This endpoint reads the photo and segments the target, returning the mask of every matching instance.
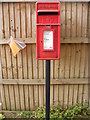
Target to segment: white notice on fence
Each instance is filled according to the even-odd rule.
[[[43,41],[44,50],[53,50],[53,31],[44,31],[44,38],[43,36],[44,40],[43,38],[44,43]]]

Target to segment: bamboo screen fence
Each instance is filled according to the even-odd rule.
[[[12,2],[7,3],[2,2],[1,4],[0,2],[0,78],[1,82],[0,83],[2,107],[2,110],[6,110],[10,111],[17,110],[28,110],[33,109],[37,107],[41,107],[45,105],[45,61],[37,61],[36,58],[36,31],[35,18],[36,20],[35,11],[35,2]],[[90,36],[90,7],[89,3],[83,2],[77,2],[79,3],[71,2],[61,2],[61,56],[60,60],[52,61],[51,59],[51,72],[50,101],[51,105],[62,105],[60,106],[70,105],[78,103],[83,103],[88,100],[88,47],[89,45],[88,40],[88,36]],[[27,47],[23,50],[18,53],[16,57],[13,57],[12,53],[7,43],[7,42],[11,35],[17,40],[21,41],[25,40]]]

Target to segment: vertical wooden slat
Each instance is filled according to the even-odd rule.
[[[54,78],[57,79],[58,79],[59,75],[59,60],[55,60],[57,61],[54,61]],[[58,105],[58,85],[54,85],[54,105]]]
[[[35,7],[35,3],[31,3],[32,11],[32,36],[35,40],[36,32],[36,20],[35,22],[36,18],[36,14]]]
[[[58,85],[54,85],[54,92],[53,90],[54,94],[54,105],[58,105]]]
[[[59,105],[62,106],[63,106],[63,93],[64,89],[63,91],[64,86],[63,85],[59,85]]]
[[[1,53],[2,59],[1,57],[2,65],[2,70],[3,78],[7,78],[6,65],[6,61],[5,50],[5,46],[3,44],[1,47]],[[3,31],[2,30],[1,28],[0,36],[3,37],[5,37],[4,34],[2,36],[2,32],[4,32],[5,34],[4,30],[5,31],[4,29],[6,29],[2,27],[4,27],[5,21],[4,23],[5,13],[4,15],[5,11],[5,9],[4,11],[5,7],[4,4],[1,4],[0,10],[1,16],[0,17],[1,17],[0,21],[1,19],[0,23],[0,27],[3,28]],[[3,9],[2,10],[2,8],[3,8]]]
[[[81,37],[81,31],[82,25],[81,27],[82,23],[82,3],[77,3],[77,37]]]
[[[53,103],[53,91],[54,93],[53,88],[54,88],[53,85],[50,85],[50,104],[52,107]]]
[[[71,35],[71,3],[66,3],[66,12],[65,10],[66,14],[65,13],[66,17],[65,15],[66,19],[66,30],[65,28],[66,32],[67,33],[65,33],[67,37],[70,37]]]
[[[74,89],[73,98],[73,104],[75,105],[77,103],[78,97],[78,85],[74,85]]]
[[[83,3],[83,7],[82,5],[83,9],[83,16],[82,20],[83,18],[82,23],[82,36],[85,37],[87,36],[87,25],[88,13],[88,3]]]
[[[88,30],[87,31],[89,32],[87,34],[89,35],[87,35],[89,39],[89,44],[90,42],[90,3],[88,3]]]
[[[9,38],[10,33],[9,33],[9,6],[8,6],[8,3],[6,3],[3,5],[3,12],[4,12],[4,28],[5,28],[5,38]],[[7,78],[12,78],[11,56],[10,56],[10,49],[9,46],[6,45],[5,48],[6,48],[6,61],[8,62],[6,64],[7,65],[7,68],[6,69],[7,71],[6,72],[7,72]],[[13,105],[12,104],[13,104],[13,101],[14,99],[13,99],[12,100],[10,99],[12,95],[12,93],[9,93],[9,89],[11,89],[10,85],[8,86],[6,85],[4,86],[4,89],[5,89],[6,104],[7,104],[7,108],[9,110],[12,109],[12,107]],[[10,59],[9,58],[10,58]],[[12,91],[11,91],[12,92]],[[12,106],[11,105],[12,105]]]
[[[76,37],[77,27],[77,3],[72,3],[72,37]],[[76,45],[72,45],[71,48],[71,58],[70,71],[70,78],[72,78],[76,77],[75,74],[75,59],[76,55],[75,50],[76,52],[75,48],[76,50]],[[74,105],[77,103],[77,99],[78,89],[78,85],[73,85],[73,101],[72,101]],[[76,57],[76,59],[77,59],[77,58]],[[72,86],[71,85],[71,87],[72,87]],[[69,92],[69,94],[70,94],[70,93]],[[70,96],[69,95],[69,97],[70,97]]]
[[[44,103],[44,86],[43,85],[39,85],[39,106],[42,107],[43,107]],[[44,62],[42,61],[38,61],[39,69],[39,79],[40,79],[44,78],[44,71],[43,66],[44,68]]]
[[[80,64],[80,78],[84,78],[84,74],[85,62],[85,53],[86,55],[85,50],[85,44],[82,44],[81,47],[81,51]]]
[[[69,78],[69,73],[70,75],[69,71],[70,73],[70,45],[66,45],[66,51],[65,64],[65,78]],[[64,103],[65,101],[64,105],[67,105],[68,103],[68,96],[69,98],[68,94],[69,95],[68,91],[69,87],[68,85],[63,86],[65,87],[64,90],[64,96],[65,94],[64,99]],[[66,97],[65,98],[65,96],[66,96]]]
[[[25,99],[25,110],[27,110],[28,112],[29,108],[29,90],[28,85],[24,85],[24,89]]]
[[[10,10],[10,34],[11,36],[15,37],[15,27],[14,24],[15,24],[15,21],[14,21],[14,4],[12,3],[9,4],[9,10]],[[12,107],[12,110],[18,109],[17,110],[21,110],[19,109],[19,100],[18,97],[20,96],[18,94],[19,91],[18,91],[18,86],[17,85],[14,85],[14,86],[13,85],[11,89],[12,89],[13,92],[12,94],[13,94],[13,100],[12,103],[14,105],[14,107]],[[17,60],[16,57],[13,56],[13,54],[12,54],[12,70],[13,70],[13,78],[16,78],[17,79],[17,63],[16,63],[16,60]],[[14,91],[16,92],[14,93]],[[12,96],[11,96],[12,97]],[[12,99],[12,98],[11,99]],[[14,102],[14,103],[13,103]]]
[[[12,79],[12,69],[11,56],[10,50],[9,46],[6,46],[6,55],[7,63],[7,67],[8,79]],[[11,110],[15,110],[15,105],[14,96],[14,92],[13,85],[9,85],[9,89],[10,99],[11,106]]]
[[[2,107],[3,111],[4,110],[8,109],[5,107],[7,107],[6,104],[5,94],[4,87],[2,84],[2,86],[1,90],[2,88],[1,95]]]
[[[13,78],[16,79],[18,78],[17,65],[17,57],[14,57],[12,53],[11,52],[12,58],[12,66]]]
[[[14,8],[15,6],[15,24],[16,34],[16,38],[21,36],[20,31],[20,7],[19,3],[15,3]],[[23,78],[22,71],[22,55],[20,51],[17,55],[17,59],[18,71],[18,76],[19,80],[21,78]],[[23,85],[19,85],[19,91],[17,92],[19,92],[20,100],[20,104],[21,110],[24,110],[25,106],[24,105],[24,98],[23,89]],[[19,100],[19,97],[17,97],[18,98]],[[18,18],[18,19],[17,20],[17,18]]]
[[[27,63],[28,63],[28,79],[32,79],[33,78],[33,70],[32,67],[33,67],[33,61],[32,61],[32,45],[27,45],[27,60],[29,61]],[[30,93],[30,89],[33,89],[33,86],[31,87],[30,85],[28,89],[28,97],[29,97],[28,100],[29,103],[28,104],[29,104],[29,109],[30,109],[30,107],[32,107],[32,105],[31,105],[32,103],[31,103],[33,99],[32,99],[32,97],[30,96],[30,94],[33,95]],[[27,32],[27,35],[30,34]],[[36,90],[36,92],[38,91]],[[38,99],[38,98],[37,98]],[[31,100],[32,99],[32,100]],[[31,105],[31,106],[30,106]]]
[[[12,75],[12,65],[11,58],[12,60],[11,55],[10,47],[6,45],[6,55],[7,65],[7,69],[8,79],[12,79],[13,78]],[[9,38],[10,36],[9,37],[10,33],[9,34],[10,30],[9,29],[10,25],[9,27],[10,21],[9,22],[10,17],[9,19],[10,13],[10,9],[8,8],[10,8],[8,4],[7,4],[4,9],[5,9],[4,14],[5,16],[4,17],[5,22],[6,20],[5,24],[6,28],[5,26],[5,37]],[[10,106],[11,110],[15,110],[15,106],[14,95],[13,85],[9,85],[9,86],[8,90],[9,88],[8,93],[9,91],[8,95],[10,95],[7,97],[10,97],[10,100],[9,100],[11,107]],[[8,13],[5,12],[7,11]],[[8,32],[6,31],[9,30]],[[7,14],[7,17],[6,15]],[[6,87],[6,89],[7,89],[7,88]]]
[[[9,110],[11,109],[10,99],[9,90],[7,85],[4,85],[5,97],[6,105],[6,109]]]
[[[43,107],[44,103],[44,89],[43,85],[39,85],[39,107]]]
[[[25,13],[25,7],[26,9],[25,3],[20,3],[20,7],[21,11],[20,10],[21,14],[20,16],[21,18],[21,34],[22,38],[25,38],[26,36],[26,27],[25,16],[26,18]]]
[[[14,10],[15,14],[15,31],[16,37],[20,37],[20,12],[19,3],[14,3],[14,7],[15,11]],[[18,18],[18,19],[17,20],[17,18]]]
[[[82,97],[83,89],[83,85],[79,85],[78,98],[78,103],[82,103]]]
[[[15,25],[14,16],[14,4],[12,3],[9,4],[10,18],[10,35],[15,38],[15,28],[14,23]],[[13,53],[12,56],[12,66],[13,78],[16,78],[17,80],[17,61],[16,57],[13,56]]]
[[[38,78],[38,61],[36,59],[36,46],[34,45],[32,45],[32,51],[33,63],[33,78],[37,78],[36,77]]]
[[[33,60],[33,78],[38,78],[39,77],[38,74],[38,61],[36,59],[36,46],[34,44],[32,47],[32,52],[33,56],[32,54]],[[40,86],[36,85],[34,87],[34,101],[35,99],[34,103],[37,108],[39,105],[39,87]],[[33,53],[33,51],[34,51],[34,52]],[[42,69],[42,68],[41,67],[41,69]],[[40,99],[41,99],[41,98],[40,97]]]
[[[79,62],[80,66],[79,65],[80,68],[80,78],[83,78],[84,77],[84,73],[85,59],[85,45],[83,43],[81,46],[80,59],[80,64]],[[83,93],[83,85],[79,85],[78,98],[78,102],[81,103],[82,103]]]
[[[6,63],[6,59],[5,52],[5,45],[2,45],[1,50],[1,54],[2,58],[1,56],[2,66],[2,71],[3,73],[2,72],[4,80],[6,78],[7,78]]]
[[[80,58],[81,46],[82,45],[78,44],[76,45],[76,49],[75,53],[76,51],[75,60],[75,77],[79,78],[80,70]]]
[[[75,77],[78,78],[79,78],[80,74],[80,55],[81,45],[79,44],[77,44],[76,47],[75,51],[76,49],[75,53],[76,51],[75,55],[76,53],[75,58]],[[78,100],[77,96],[78,98],[78,92],[79,88],[78,90],[78,85],[74,85],[74,97],[73,101],[74,99],[73,103],[75,104],[79,101],[76,100]]]
[[[21,5],[21,36],[22,38],[26,38],[26,17],[25,19],[26,15],[26,4],[24,3],[19,4]],[[28,71],[27,66],[27,49],[25,48],[22,52],[22,57],[23,61],[22,59],[23,63],[22,61],[23,65],[23,78],[26,79],[27,79],[28,72],[27,74]],[[24,103],[25,105],[25,109],[28,110],[29,110],[29,106],[28,95],[29,95],[28,90],[28,86],[26,85],[24,85],[23,89],[25,90],[23,91],[25,96]]]
[[[33,73],[32,69],[33,71],[32,66],[33,66],[32,63],[32,54],[31,53],[32,49],[32,45],[27,45],[27,54],[28,64],[27,62],[28,66],[28,79],[32,79],[32,71]]]
[[[21,6],[20,5],[22,4],[17,4],[17,8],[15,10],[15,16],[17,13],[18,17],[18,21],[16,22],[17,26],[19,29],[19,30],[20,33],[19,34],[17,30],[16,32],[16,36],[18,37],[22,37],[23,34],[24,36],[24,29],[22,33],[22,27],[21,14]],[[18,78],[23,78],[23,74],[22,61],[22,52],[21,51],[17,54],[17,58],[18,64],[17,62],[18,66]],[[20,106],[21,110],[24,110],[25,108],[24,93],[24,90],[23,85],[19,85],[19,89],[20,101]],[[25,24],[24,22],[23,24]],[[16,6],[15,5],[15,7],[16,7]],[[15,18],[15,20],[16,20],[16,19]],[[20,27],[20,25],[21,25],[21,26]]]
[[[4,20],[2,19],[2,3],[0,3],[0,38],[3,38],[2,28],[3,29],[3,22],[2,21]],[[2,85],[0,85],[0,101],[3,106],[0,106],[0,110],[5,107],[5,102],[4,101],[5,101],[4,97],[3,97],[3,89],[2,89]],[[0,82],[2,82],[1,47],[2,47],[2,45],[0,45]],[[3,104],[4,103],[4,104]]]
[[[2,109],[2,72],[1,59],[1,45],[0,47],[0,84],[1,82],[0,89],[0,104],[1,102],[0,108],[0,112]]]
[[[19,3],[15,3],[14,8],[15,6],[15,25],[16,33],[16,37],[19,38],[20,36],[20,10]],[[18,69],[18,78],[22,78],[22,55],[20,51],[17,55],[17,59]],[[17,20],[17,18],[18,18],[18,19]]]
[[[87,102],[88,102],[88,96],[89,95],[88,91],[89,93],[88,89],[88,85],[84,85],[84,89],[83,96],[83,104]]]
[[[21,3],[20,5],[21,9],[21,17],[20,15],[21,19],[21,36],[22,38],[26,38],[26,23],[25,18],[26,20],[25,16],[26,18],[25,14],[25,10],[26,6],[25,3]],[[26,55],[27,52],[26,47],[23,51],[22,49],[22,57],[23,61],[22,59],[23,63],[23,78],[26,79],[27,77],[27,53]]]
[[[43,63],[44,61],[43,65],[44,63],[44,76],[43,76],[45,80],[46,76],[46,61],[44,59]],[[46,86],[44,84],[44,105],[45,107],[46,99]],[[50,62],[50,64],[51,64],[51,63]]]
[[[14,85],[15,97],[15,104],[16,110],[20,110],[20,99],[19,90],[19,86],[18,85]]]
[[[27,79],[27,74],[28,76],[27,70],[28,72],[27,65],[27,49],[26,48],[22,51],[23,55],[23,73],[24,79]],[[28,95],[29,94],[28,91],[28,85],[24,85],[24,92],[23,90],[25,97],[24,101],[25,99],[25,106],[26,108],[24,109],[29,110],[29,106]]]
[[[15,32],[14,27],[14,12],[13,3],[9,3],[9,7],[10,15],[10,34],[13,38],[14,36],[14,30]]]
[[[3,14],[2,11],[3,13],[2,8],[2,3],[0,3],[0,38],[3,38]]]
[[[38,85],[34,85],[34,103],[35,107],[38,107],[39,105],[39,86]],[[41,98],[40,97],[40,99],[41,99]]]
[[[61,52],[60,65],[60,74],[59,78],[64,78],[65,68],[65,45],[61,45]]]
[[[55,60],[54,73],[54,78],[57,79],[59,78],[59,60]]]
[[[61,47],[61,53],[60,64],[59,77],[60,78],[64,78],[65,66],[65,46],[63,44]],[[63,105],[64,103],[64,95],[63,97],[64,93],[64,85],[59,85],[59,99],[60,105]]]
[[[68,45],[65,45],[66,49],[65,54],[65,78],[69,78],[70,76],[70,45],[66,44]],[[67,105],[68,103],[68,96],[69,98],[68,94],[69,96],[68,91],[69,87],[70,86],[66,85],[64,87],[64,105]]]
[[[32,66],[32,46],[31,45],[27,45],[27,57],[28,63],[27,61],[28,65],[28,79],[32,79],[32,71],[33,73],[32,69],[33,71]],[[28,98],[29,96],[28,101],[29,106],[26,107],[29,107],[28,109],[30,109],[30,103],[31,104],[32,104],[31,101],[32,101],[31,98],[30,94],[31,94],[29,90],[34,88],[30,86],[29,85],[28,92]],[[27,34],[28,36],[28,31]],[[32,106],[31,105],[31,107],[32,107]]]
[[[38,63],[36,59],[36,46],[34,45],[32,45],[32,52],[33,66],[33,78],[38,78]],[[34,98],[31,99],[33,99],[32,103],[31,104],[32,108],[35,103],[35,106],[38,106],[39,102],[37,98],[39,98],[39,96],[35,91],[38,91],[39,94],[39,90],[38,86],[34,86],[34,91],[33,91],[34,93],[33,92],[32,95],[33,98],[33,93],[34,95]],[[33,85],[32,88],[33,89]],[[34,100],[35,98],[35,102]]]
[[[70,67],[70,78],[74,78],[75,76],[74,77],[75,68],[74,70],[75,66],[75,45],[72,44],[71,47],[71,54]],[[74,98],[73,100],[74,95],[74,91],[75,93],[74,88],[75,87],[77,86],[75,85],[69,85],[69,105],[72,105],[74,101],[73,102]]]
[[[87,43],[85,46],[85,68],[84,73],[85,73],[84,77],[88,78],[89,76],[89,55],[88,57],[89,53],[89,49],[90,47]]]
[[[0,113],[2,109],[2,102],[1,98],[2,94],[2,85],[0,85]]]
[[[72,37],[76,37],[76,3],[72,3]]]
[[[70,105],[70,107],[73,103],[73,85],[69,85],[69,100],[68,105]]]
[[[44,63],[44,80],[46,76],[46,61],[45,59],[43,65]],[[51,64],[51,61],[50,62]],[[50,64],[50,66],[51,66],[51,65]],[[50,68],[50,70],[51,70],[51,69]]]
[[[70,76],[70,46],[71,45],[67,44],[64,46],[66,47],[65,56],[65,78],[69,78]]]
[[[29,94],[30,106],[30,110],[32,110],[34,106],[34,91],[33,87],[34,89],[33,85],[29,85]]]
[[[10,35],[9,30],[9,7],[7,3],[6,4],[5,3],[3,7],[4,11],[4,16],[5,30],[5,37],[9,38],[9,33]],[[11,60],[10,47],[6,45],[5,48],[6,46],[6,54],[7,66],[7,70],[8,78],[12,78],[12,71]],[[8,31],[7,32],[7,30],[8,30]]]
[[[68,105],[68,85],[64,85],[64,107]]]
[[[44,90],[43,85],[39,85],[39,106],[42,107],[43,107],[44,103]],[[39,79],[40,79],[44,78],[43,74],[44,75],[43,63],[44,62],[40,60],[38,61],[39,67]]]
[[[10,99],[11,106],[11,110],[15,110],[15,99],[14,96],[15,98],[14,94],[14,90],[13,85],[9,85],[9,89]]]
[[[70,78],[74,78],[75,66],[75,45],[72,44],[71,47],[71,56],[70,69]]]
[[[8,3],[4,3],[6,4],[3,4],[3,10],[4,18],[4,22],[5,34],[5,38],[9,38],[9,34],[10,36],[9,31],[9,14]]]
[[[64,37],[65,37],[65,2],[62,2],[61,5],[61,36]]]
[[[2,109],[2,84],[0,84],[0,113]],[[1,81],[0,80],[0,82],[1,82]]]
[[[31,36],[31,28],[32,30],[31,25],[31,8],[30,4],[26,3],[26,27],[27,25],[26,31],[27,35],[26,33],[28,39],[29,36],[30,38]]]
[[[0,3],[0,38],[3,38],[3,21],[2,8],[2,3]],[[1,57],[1,51],[2,45],[0,45],[0,80],[2,77],[2,68],[1,61],[2,63],[1,59],[2,55]]]
[[[43,102],[44,103],[43,106],[45,106],[46,102],[46,86],[44,84],[43,89],[44,90],[43,99],[44,99]]]
[[[21,110],[25,110],[25,101],[24,90],[24,86],[23,85],[19,85],[19,89],[20,101],[20,106]]]
[[[10,47],[6,45],[6,55],[7,65],[7,69],[8,79],[12,79],[12,67],[11,58],[11,54]]]

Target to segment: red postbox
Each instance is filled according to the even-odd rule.
[[[37,2],[36,5],[36,49],[37,59],[40,60],[55,60],[60,59],[60,2]]]

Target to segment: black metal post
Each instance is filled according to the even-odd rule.
[[[46,60],[46,120],[49,120],[50,106],[50,60]]]

